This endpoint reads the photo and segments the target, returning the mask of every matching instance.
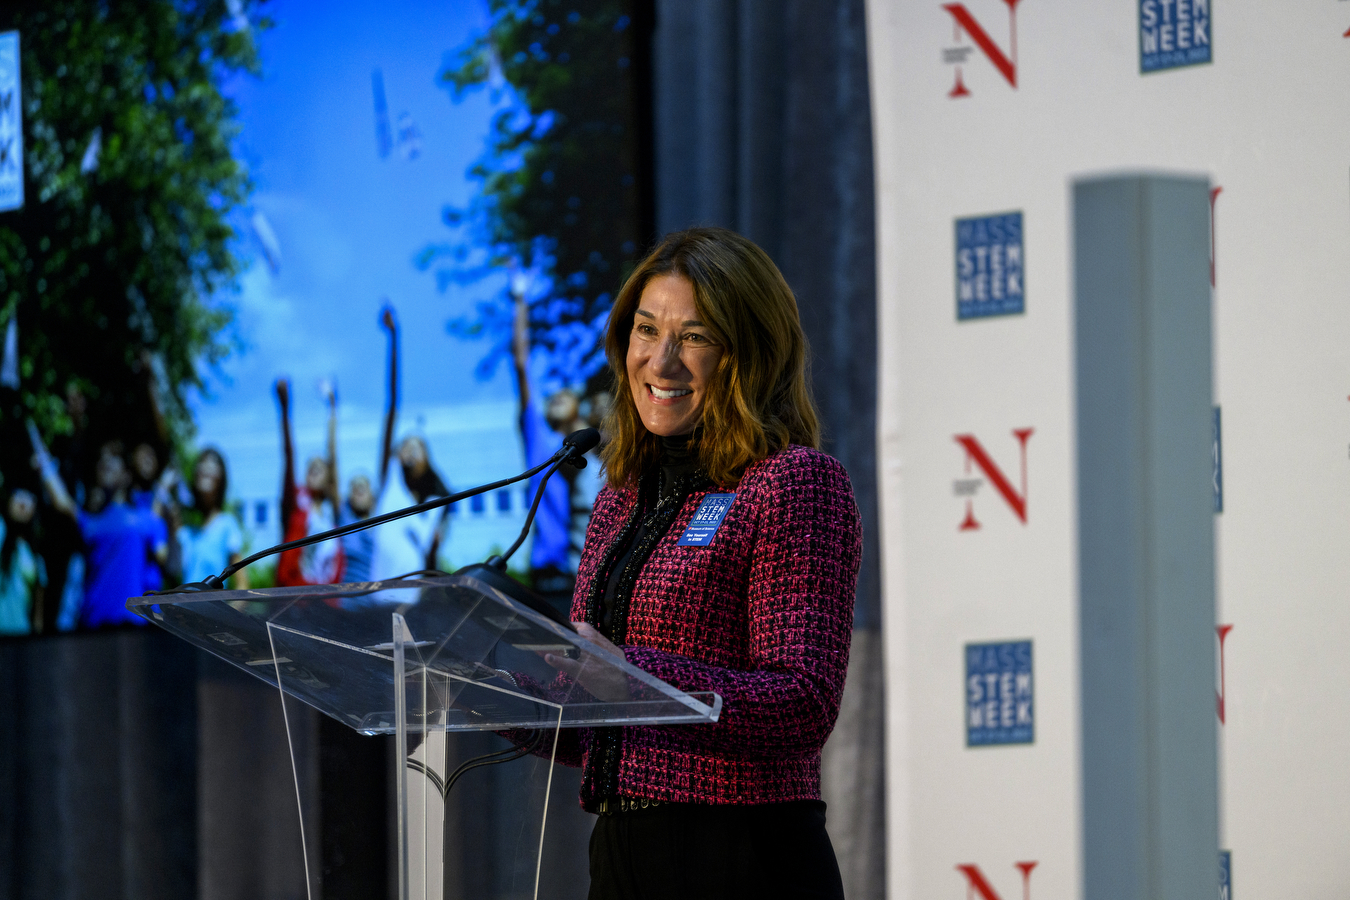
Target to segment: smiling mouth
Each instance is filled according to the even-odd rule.
[[[688,389],[679,389],[663,390],[658,388],[653,385],[648,384],[647,386],[651,394],[654,398],[663,400],[674,399],[692,394],[692,390]]]

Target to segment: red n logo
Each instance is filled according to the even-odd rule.
[[[1010,10],[1010,52],[1005,55],[1003,51],[962,3],[946,3],[942,8],[954,18],[954,39],[959,43],[963,30],[1012,87],[1017,88],[1017,54],[1015,10],[1020,0],[1003,0]],[[947,61],[956,63],[956,83],[948,97],[968,96],[970,92],[964,85],[960,65],[969,53],[969,48],[958,47],[943,53]]]
[[[1019,442],[1021,486],[1020,494],[976,438],[971,434],[957,435],[953,438],[966,450],[965,469],[969,475],[973,463],[981,470],[1023,524],[1027,522],[1027,489],[1026,444],[1035,429],[1023,427],[1012,432]],[[962,490],[962,483],[958,481],[958,491],[967,494],[967,514],[960,526],[960,530],[974,530],[981,527],[973,514],[973,489],[968,482],[964,483],[967,489]]]
[[[967,900],[974,900],[977,893],[982,900],[1003,900],[975,864],[959,864],[955,867],[966,877],[968,889]],[[1014,864],[1021,871],[1023,884],[1023,900],[1030,900],[1029,886],[1032,870],[1038,865],[1038,861],[1023,861]]]

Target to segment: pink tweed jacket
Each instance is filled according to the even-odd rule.
[[[654,548],[634,586],[628,609],[625,655],[630,662],[684,691],[717,691],[725,702],[717,724],[632,727],[623,730],[617,793],[627,797],[716,804],[754,804],[820,798],[820,753],[836,719],[848,662],[856,581],[861,555],[861,523],[849,480],[841,464],[821,452],[793,445],[747,468],[735,491],[736,497],[711,543],[704,547],[676,545],[708,490],[691,493],[663,539]],[[634,511],[636,491],[605,488],[597,498],[581,558],[571,615],[583,621],[602,559]],[[597,732],[567,729],[560,737],[559,762],[583,766]],[[583,784],[583,802],[596,799],[594,786]]]

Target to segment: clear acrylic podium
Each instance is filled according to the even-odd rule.
[[[371,583],[132,597],[128,608],[165,629],[280,689],[284,712],[289,695],[365,734],[395,734],[398,760],[397,809],[399,897],[403,900],[441,900],[447,866],[455,864],[454,835],[444,827],[447,797],[454,768],[448,740],[453,732],[492,731],[507,733],[515,743],[534,742],[533,758],[509,764],[521,769],[511,777],[525,781],[525,802],[510,810],[512,897],[538,896],[548,797],[560,729],[609,725],[712,723],[718,719],[722,699],[714,694],[685,694],[591,643],[569,629],[472,576],[443,575]],[[562,675],[545,659],[550,654],[585,666],[579,681]],[[315,879],[312,840],[306,840],[301,809],[301,839],[312,897]]]

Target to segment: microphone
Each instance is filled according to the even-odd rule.
[[[587,428],[572,433],[565,437],[563,443],[564,448],[572,447],[574,458],[578,462],[584,454],[589,452],[599,444],[601,436],[599,431],[595,428]],[[584,463],[576,467],[584,469]]]
[[[593,427],[571,433],[564,439],[562,448],[555,456],[556,460],[541,478],[521,532],[504,554],[491,556],[485,563],[476,563],[462,568],[455,573],[476,578],[571,630],[575,630],[571,622],[538,594],[511,578],[506,572],[506,562],[523,543],[532,525],[549,479],[565,462],[580,470],[587,464],[583,455],[599,444],[601,434]]]
[[[273,555],[343,536],[433,509],[438,508],[527,479],[547,469],[538,487],[521,533],[505,554],[491,557],[487,562],[463,567],[455,573],[475,577],[571,630],[572,624],[541,597],[506,575],[506,561],[522,544],[532,524],[548,480],[565,463],[579,469],[586,466],[585,454],[599,444],[600,434],[596,428],[587,428],[572,433],[564,438],[562,446],[547,460],[515,476],[431,500],[292,541],[277,544],[228,566],[218,576],[209,576],[201,582],[189,583],[150,593],[155,596],[223,590],[227,579],[250,564]]]

